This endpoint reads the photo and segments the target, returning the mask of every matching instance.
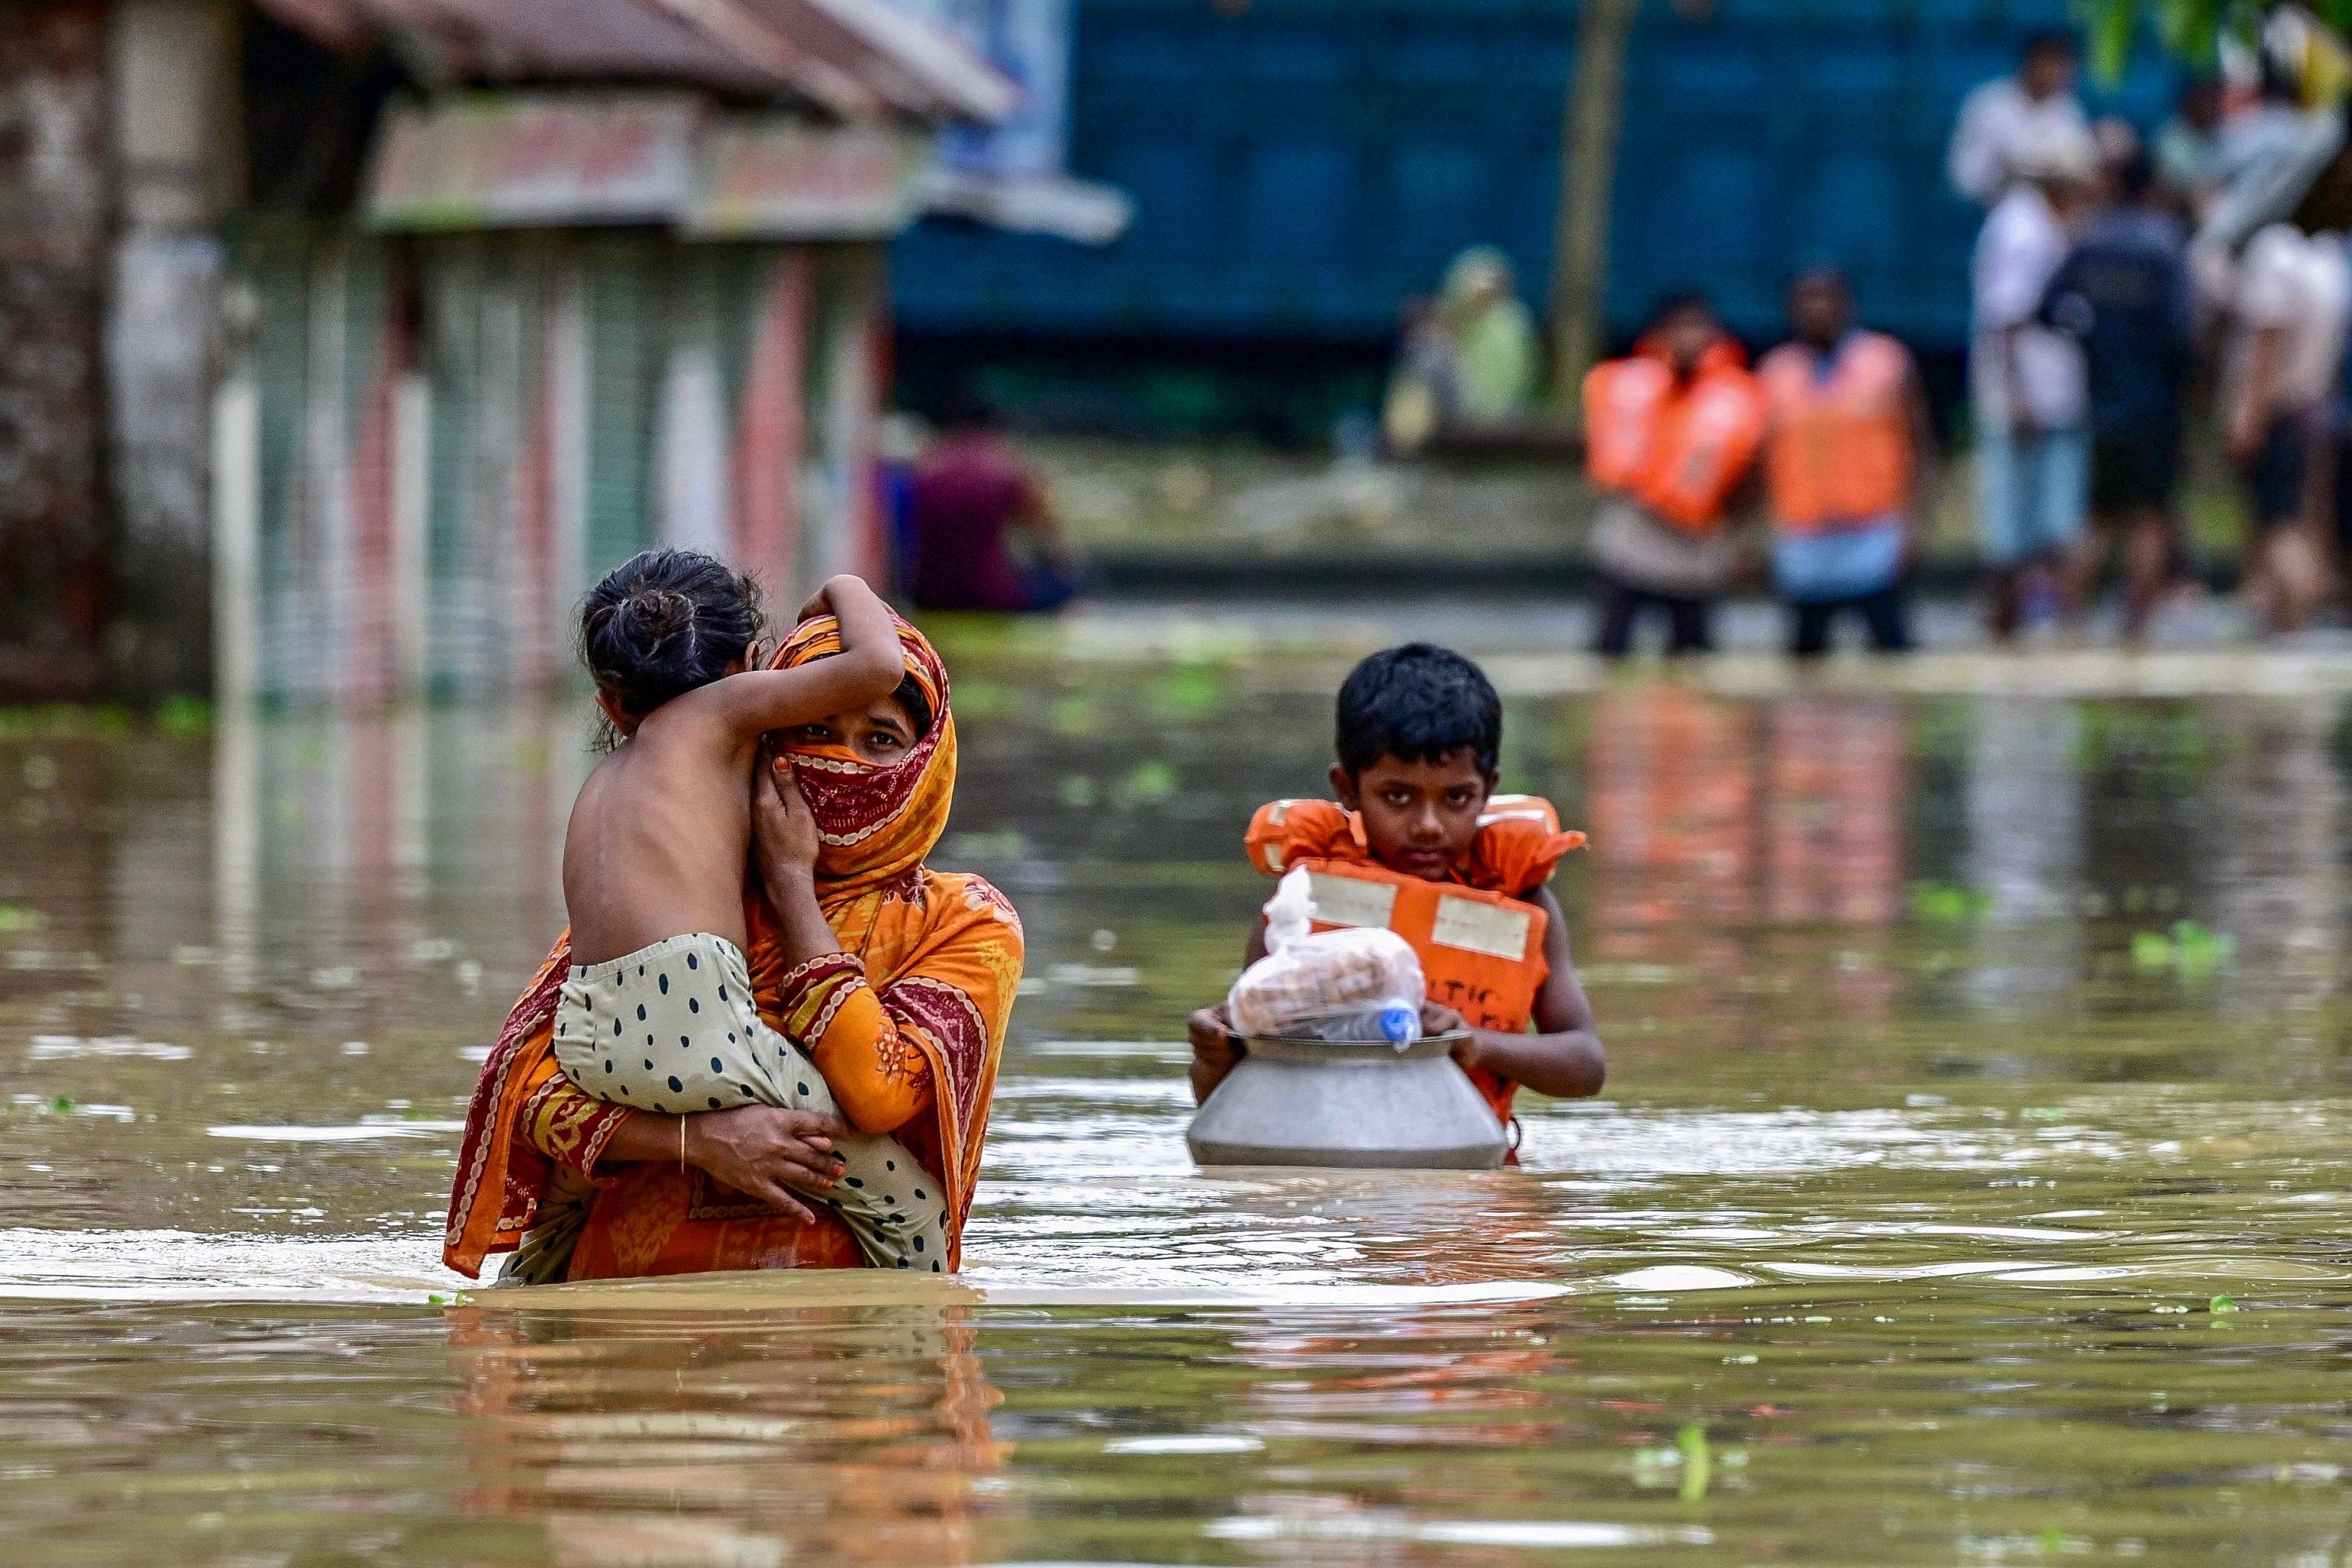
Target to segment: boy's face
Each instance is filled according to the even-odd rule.
[[[1386,755],[1353,776],[1336,765],[1329,777],[1342,805],[1360,815],[1372,858],[1392,870],[1430,880],[1443,879],[1468,854],[1493,784],[1465,748],[1435,762],[1412,762]]]

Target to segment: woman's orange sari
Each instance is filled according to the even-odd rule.
[[[959,1262],[1003,1037],[1024,960],[1021,926],[1010,904],[982,878],[931,871],[922,862],[945,829],[956,776],[956,740],[945,669],[927,639],[901,623],[908,668],[933,706],[932,725],[900,763],[876,769],[838,746],[795,750],[793,769],[824,837],[817,866],[819,900],[844,952],[795,966],[785,961],[775,914],[756,887],[746,893],[748,958],[760,1013],[782,1034],[808,1045],[846,1116],[864,1131],[895,1132],[940,1184],[947,1198],[950,1268]],[[847,1231],[824,1209],[814,1224],[788,1216],[677,1164],[658,1162],[600,1168],[602,1151],[633,1111],[575,1089],[554,1063],[551,1034],[559,990],[571,964],[567,932],[512,1009],[479,1078],[468,1112],[445,1237],[444,1262],[475,1278],[487,1256],[531,1243],[541,1266],[530,1277],[584,1279],[782,1267],[859,1267],[861,1258]],[[800,626],[775,658],[786,668],[839,650],[837,626],[825,616]]]

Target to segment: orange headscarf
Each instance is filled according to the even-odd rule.
[[[757,886],[746,890],[747,955],[759,1010],[772,1027],[809,1045],[833,1081],[827,1042],[869,1060],[877,1049],[910,1060],[896,1076],[921,1083],[922,1104],[896,1133],[940,1183],[948,1199],[950,1268],[972,1200],[993,1082],[1023,960],[1019,922],[1009,903],[981,878],[934,872],[922,863],[946,829],[958,762],[945,668],[925,637],[899,623],[908,671],[931,706],[931,723],[900,763],[877,768],[840,746],[793,746],[787,754],[824,838],[816,865],[818,899],[844,955],[797,966],[783,955],[777,918]],[[554,1064],[551,1034],[558,991],[571,963],[567,932],[512,1010],[478,1082],[461,1146],[443,1255],[449,1267],[474,1276],[488,1255],[517,1247],[538,1218],[557,1168],[520,1132],[528,1125],[600,1129],[578,1141],[589,1164],[616,1122],[615,1109],[573,1089]],[[630,1171],[595,1200],[583,1247],[632,1273],[759,1266],[787,1250],[793,1222],[691,1173],[667,1167]],[[787,668],[840,651],[838,626],[829,616],[802,624],[772,661]],[[835,1080],[835,1095],[855,1116],[856,1088]]]
[[[945,831],[957,773],[957,742],[945,667],[922,634],[902,620],[898,624],[908,676],[923,692],[932,721],[902,760],[882,768],[865,761],[845,744],[789,746],[796,781],[818,824],[823,839],[817,864],[821,900],[831,917],[836,904],[897,880],[921,864]],[[803,622],[784,641],[772,661],[777,668],[793,668],[839,653],[843,647],[838,622],[829,615]]]

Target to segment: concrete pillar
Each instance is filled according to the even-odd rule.
[[[133,700],[175,691],[204,692],[212,689],[210,465],[215,358],[213,327],[221,273],[216,219],[236,193],[236,83],[239,15],[232,0],[114,0],[109,25],[109,142],[118,185],[106,331],[107,448],[113,589],[107,652],[110,684]]]

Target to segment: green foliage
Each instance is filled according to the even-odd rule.
[[[2134,933],[2130,953],[2135,967],[2145,972],[2176,971],[2182,979],[2200,979],[2229,963],[2234,955],[2235,939],[2226,932],[2217,932],[2199,922],[2186,920],[2175,922],[2168,931],[2145,931]]]
[[[1927,880],[1914,884],[1909,893],[1913,918],[1927,924],[1961,924],[1980,917],[1990,910],[1993,898],[1990,891],[1945,881]]]

